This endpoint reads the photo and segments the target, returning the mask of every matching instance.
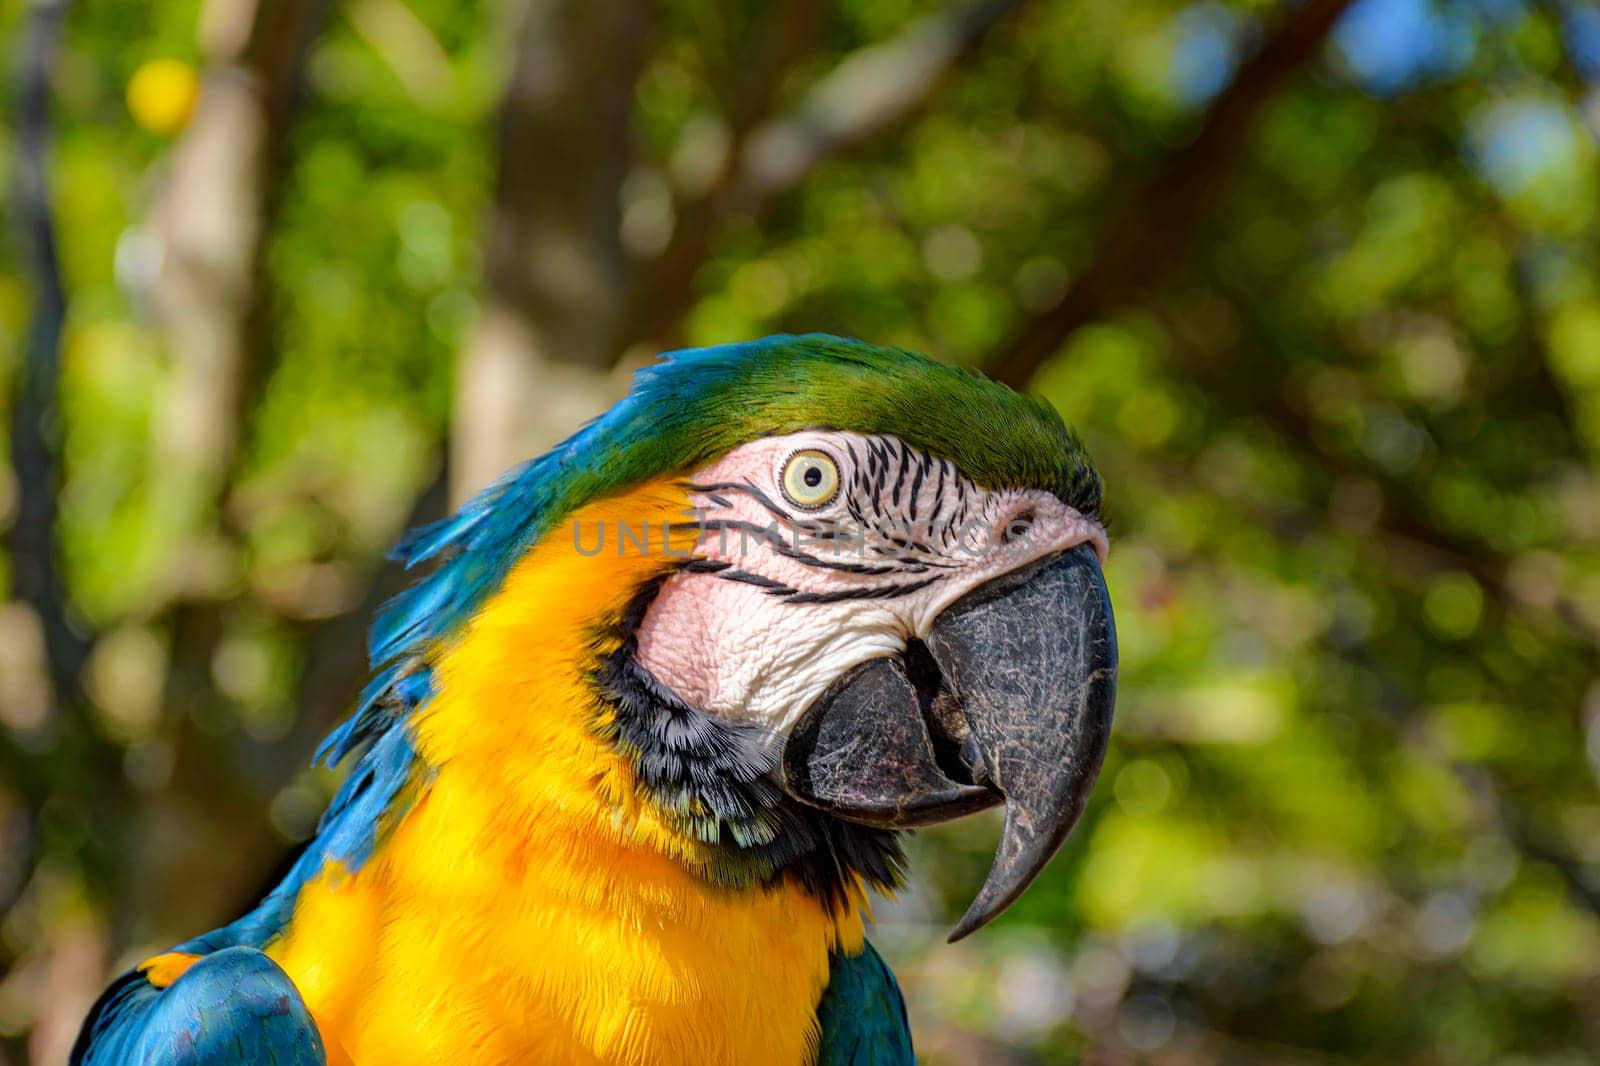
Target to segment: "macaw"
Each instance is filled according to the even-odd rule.
[[[638,373],[628,397],[550,452],[511,472],[447,519],[411,532],[396,550],[406,565],[436,568],[381,610],[369,636],[374,675],[353,715],[329,737],[318,757],[354,765],[288,876],[247,916],[147,960],[115,982],[92,1009],[72,1054],[73,1064],[751,1063],[894,1064],[915,1062],[903,1000],[890,970],[863,937],[867,895],[901,883],[901,831],[1004,804],[1002,836],[990,874],[951,939],[973,932],[1017,898],[1059,847],[1083,807],[1105,754],[1115,693],[1116,635],[1102,568],[1101,482],[1078,439],[1047,404],[923,356],[822,334],[676,352]]]

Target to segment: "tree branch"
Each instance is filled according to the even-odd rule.
[[[89,643],[72,622],[67,592],[56,562],[55,541],[61,471],[58,457],[60,346],[67,310],[67,296],[57,256],[55,228],[48,184],[47,156],[51,137],[49,77],[69,0],[39,0],[29,13],[18,86],[18,138],[14,197],[29,272],[35,288],[35,306],[25,345],[11,421],[10,445],[17,483],[16,515],[9,538],[14,596],[35,610],[43,629],[49,673],[58,705],[75,704]]]
[[[1002,18],[1022,6],[1025,0],[978,0],[916,22],[894,39],[851,55],[807,93],[792,112],[757,128],[741,163],[736,202],[747,209],[795,187],[820,162],[857,145],[916,114],[959,61],[971,53]]]
[[[1027,0],[975,0],[913,23],[895,38],[852,54],[809,90],[789,113],[750,126],[746,134],[733,139],[720,175],[701,198],[682,204],[671,241],[641,277],[630,318],[627,341],[669,348],[678,342],[678,325],[693,299],[695,276],[708,257],[717,231],[726,219],[736,213],[758,215],[778,197],[796,188],[819,164],[911,119],[921,110],[947,75],[984,40],[990,29]]]
[[[1075,330],[1132,297],[1159,274],[1164,264],[1179,257],[1180,244],[1245,142],[1261,109],[1290,77],[1315,56],[1331,29],[1353,0],[1310,0],[1294,9],[1210,108],[1194,139],[1168,156],[1145,185],[1107,227],[1099,243],[1097,256],[1056,305],[1025,322],[988,362],[989,375],[1014,387],[1022,387]]]

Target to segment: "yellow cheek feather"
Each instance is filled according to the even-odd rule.
[[[180,952],[168,952],[150,958],[139,964],[137,969],[151,985],[159,989],[167,988],[186,972],[202,955]]]
[[[268,950],[296,981],[321,1028],[332,1060],[359,1063],[806,1063],[815,1056],[815,1008],[827,979],[829,950],[860,951],[862,894],[834,912],[796,887],[720,889],[689,871],[711,859],[707,847],[674,831],[639,797],[630,763],[596,738],[592,724],[599,706],[585,678],[602,620],[616,618],[639,586],[674,561],[661,551],[665,524],[682,520],[686,499],[678,485],[661,480],[581,511],[525,556],[456,642],[435,654],[436,694],[412,722],[418,752],[435,773],[407,814],[359,871],[328,870],[304,889],[286,935]],[[637,531],[648,520],[650,551],[617,551],[619,523]],[[606,529],[605,548],[588,556],[575,549],[572,521],[580,522],[583,550],[593,552],[597,528]]]

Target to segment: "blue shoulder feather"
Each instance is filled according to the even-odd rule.
[[[302,999],[289,977],[265,954],[249,947],[223,949],[197,961],[167,989],[157,989],[139,973],[129,973],[111,986],[93,1009],[68,1062],[73,1066],[325,1066],[326,1057],[321,1037]]]
[[[830,959],[830,980],[817,1009],[821,1033],[817,1066],[915,1066],[916,1061],[904,1001],[893,974],[872,946],[865,943],[861,953],[852,957],[834,953]]]

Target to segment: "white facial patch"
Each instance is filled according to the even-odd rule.
[[[843,673],[867,660],[900,654],[909,639],[925,636],[939,612],[999,575],[1088,542],[1103,561],[1108,545],[1103,528],[1046,490],[982,489],[948,461],[911,448],[894,437],[815,431],[758,440],[735,449],[689,478],[699,535],[696,567],[667,578],[640,627],[637,654],[641,665],[691,706],[730,720],[764,726],[780,737]]]

